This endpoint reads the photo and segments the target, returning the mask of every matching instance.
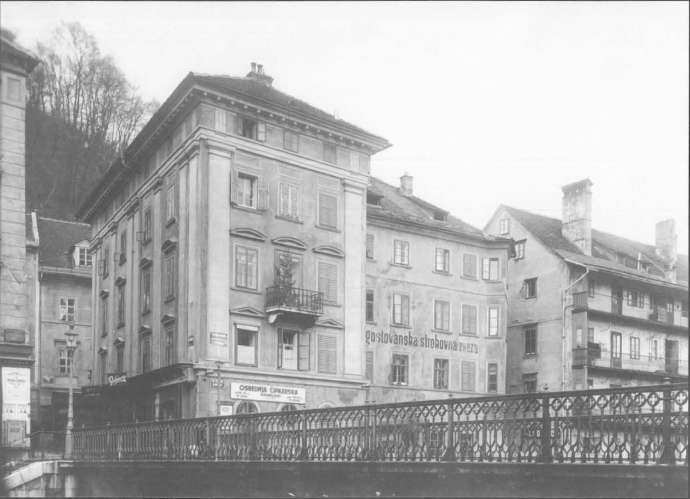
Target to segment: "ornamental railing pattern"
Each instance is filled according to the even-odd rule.
[[[285,308],[313,314],[321,314],[323,311],[323,293],[311,290],[299,288],[283,286],[273,286],[266,289],[266,309],[270,309],[274,308],[278,309]]]
[[[688,384],[657,386],[441,400],[334,408],[128,424],[77,430],[74,434],[74,458],[80,460],[112,460],[327,461],[418,461],[552,463],[599,463],[688,465]]]

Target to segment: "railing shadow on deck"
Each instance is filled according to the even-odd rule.
[[[427,401],[202,418],[124,424],[74,430],[74,459],[83,461],[138,460],[192,461],[197,460],[237,461],[434,462],[596,463],[688,465],[688,384],[666,384],[654,386]]]

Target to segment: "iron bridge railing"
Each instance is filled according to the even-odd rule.
[[[688,384],[666,384],[656,386],[427,401],[321,409],[125,424],[74,430],[74,458],[78,460],[99,460],[340,461],[419,461],[549,463],[603,463],[688,465]]]

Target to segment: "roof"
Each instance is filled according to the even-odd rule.
[[[70,257],[70,251],[75,244],[90,238],[90,225],[77,222],[38,217],[39,249],[39,265],[43,266],[65,268],[73,268],[73,261]]]
[[[663,276],[664,260],[656,255],[656,248],[651,245],[635,241],[609,233],[592,229],[592,255],[588,256],[583,254],[579,247],[567,240],[561,233],[562,220],[537,214],[505,205],[501,205],[506,211],[546,246],[563,258],[574,262],[618,273],[623,273],[628,276],[658,283],[670,283]],[[650,272],[637,271],[611,258],[621,254],[636,260],[640,254],[643,261],[650,264]],[[688,277],[688,256],[679,254],[677,262],[677,281],[684,283],[687,289]]]
[[[385,219],[394,222],[409,222],[421,224],[431,229],[437,229],[454,232],[459,235],[490,241],[499,241],[503,238],[496,238],[454,216],[450,215],[448,211],[434,205],[416,196],[407,196],[401,193],[400,189],[385,182],[371,175],[368,193],[380,198],[378,206],[367,205],[367,217]],[[446,220],[435,220],[435,214],[447,215]]]
[[[27,73],[31,72],[35,66],[40,62],[37,56],[28,50],[21,46],[5,35],[0,35],[0,51],[2,54],[3,61],[7,56],[12,57],[20,61]]]

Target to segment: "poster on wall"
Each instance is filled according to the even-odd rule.
[[[30,432],[30,368],[2,367],[1,375],[2,379],[2,409],[3,445],[14,447],[23,447],[27,445],[25,436]]]

